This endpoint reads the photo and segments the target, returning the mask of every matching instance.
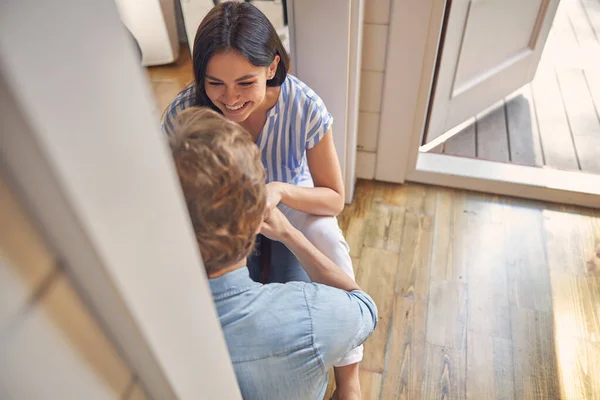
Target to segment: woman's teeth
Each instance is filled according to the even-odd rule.
[[[243,103],[237,106],[230,106],[226,104],[225,105],[225,106],[228,110],[235,111],[240,109],[247,103]]]

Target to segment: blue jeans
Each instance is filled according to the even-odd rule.
[[[280,203],[278,207],[291,224],[297,229],[321,252],[331,260],[345,273],[354,280],[354,273],[348,245],[339,227],[338,220],[334,217],[311,215],[290,208]],[[311,282],[309,277],[300,263],[290,250],[281,242],[273,241],[259,234],[255,250],[248,259],[247,264],[251,279],[257,282],[261,282],[260,240],[268,240],[271,244],[271,250],[269,276],[264,279],[267,283],[285,283],[293,281]],[[348,353],[336,366],[342,366],[359,362],[363,356],[363,346],[361,345]]]
[[[264,236],[259,234],[255,244],[255,249],[251,255],[247,258],[247,266],[249,270],[251,279],[260,283],[260,272],[261,268],[260,257],[260,241],[269,241],[271,246],[270,268],[270,272],[267,283],[284,283],[292,281],[297,281],[310,282],[309,277],[300,263],[290,250],[281,242],[271,240]]]

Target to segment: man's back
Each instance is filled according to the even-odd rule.
[[[241,391],[246,399],[322,399],[326,388],[328,369],[348,352],[368,338],[377,323],[377,309],[371,298],[362,291],[347,292],[322,285],[299,282],[263,285],[253,282],[249,277],[247,268],[241,268],[209,281]]]

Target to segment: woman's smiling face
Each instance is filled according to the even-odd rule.
[[[207,65],[205,79],[205,90],[208,97],[215,106],[219,108],[228,119],[238,123],[244,121],[264,103],[266,92],[266,83],[276,71],[278,60],[278,55],[271,66],[265,67],[255,66],[244,57],[235,51],[223,51],[212,56]]]

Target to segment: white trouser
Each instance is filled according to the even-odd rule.
[[[340,228],[336,217],[330,216],[321,216],[311,215],[288,207],[280,203],[278,207],[294,227],[303,233],[312,244],[337,265],[351,278],[355,280],[352,262],[349,250],[349,246],[346,241]],[[353,349],[334,366],[338,367],[353,364],[362,360],[363,356],[363,345]]]

